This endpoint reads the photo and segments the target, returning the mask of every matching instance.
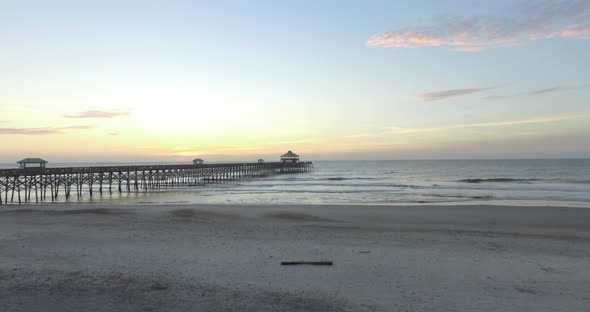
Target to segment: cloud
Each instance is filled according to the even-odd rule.
[[[457,97],[472,94],[478,93],[492,88],[469,88],[467,89],[452,89],[439,91],[420,94],[416,95],[416,99],[423,101],[432,101],[441,100],[453,97]]]
[[[59,133],[60,131],[56,129],[31,128],[0,128],[0,135],[43,135]]]
[[[586,84],[587,85],[564,86],[555,86],[544,88],[537,89],[522,93],[515,94],[509,95],[499,95],[489,96],[483,97],[483,99],[492,100],[500,100],[513,98],[518,97],[535,96],[564,91],[571,90],[586,88],[590,85]]]
[[[590,113],[582,113],[574,115],[560,115],[537,117],[525,119],[504,121],[483,122],[477,123],[471,123],[448,125],[433,127],[410,128],[394,127],[390,127],[378,132],[370,133],[364,133],[345,137],[347,138],[354,138],[375,137],[395,134],[399,135],[408,134],[413,134],[433,132],[439,132],[448,130],[472,128],[478,128],[501,127],[532,124],[549,123],[590,118]]]
[[[533,1],[526,5],[522,5],[511,10],[516,13],[511,17],[486,17],[448,18],[436,19],[425,25],[394,30],[375,35],[366,42],[366,46],[377,47],[407,48],[438,47],[445,46],[460,52],[475,52],[494,47],[518,45],[528,41],[557,38],[580,39],[590,39],[590,0],[567,0],[555,1],[545,0],[543,1]]]
[[[128,111],[107,111],[93,110],[89,110],[73,115],[64,115],[64,117],[69,118],[110,118],[123,117],[131,115],[131,111],[127,110]]]
[[[27,136],[48,135],[62,133],[66,130],[79,130],[90,129],[95,126],[83,125],[78,125],[76,126],[72,126],[52,128],[53,127],[45,128],[0,128],[0,135],[23,135]]]
[[[532,91],[527,93],[527,95],[538,95],[555,92],[560,91],[564,89],[564,87],[560,86],[557,86],[548,88],[534,90]]]
[[[575,38],[590,39],[590,26],[586,25],[587,26],[575,26],[568,29],[563,30],[560,35],[563,37],[568,38]]]

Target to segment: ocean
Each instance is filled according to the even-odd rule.
[[[590,159],[564,159],[548,160],[533,159],[529,160],[402,160],[380,161],[314,161],[315,171],[308,173],[288,174],[193,187],[165,189],[156,191],[131,193],[116,193],[90,196],[87,192],[82,198],[71,197],[67,203],[105,203],[154,204],[177,203],[244,204],[352,204],[375,205],[470,204],[566,206],[575,207],[590,207]],[[51,166],[74,166],[77,164],[59,164]],[[4,169],[15,165],[0,165]],[[62,195],[59,200],[65,201]]]

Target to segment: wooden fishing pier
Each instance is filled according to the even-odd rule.
[[[308,172],[313,170],[313,162],[301,162],[285,153],[279,162],[265,162],[261,160],[254,163],[229,163],[205,164],[202,160],[198,159],[191,164],[109,166],[47,168],[43,165],[32,168],[22,164],[20,169],[0,169],[0,204],[23,203],[46,201],[57,201],[59,196],[64,196],[66,200],[74,194],[79,198],[86,194],[90,196],[116,192],[137,192],[176,187],[194,187],[212,183],[224,183],[230,181],[281,174]]]

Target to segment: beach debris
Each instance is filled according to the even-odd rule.
[[[371,252],[369,251],[365,251],[367,250],[363,251],[359,251],[359,253],[361,253],[366,254]]]
[[[283,261],[282,260],[281,265],[333,265],[333,262],[331,261]]]
[[[160,282],[155,281],[157,282],[152,282],[149,286],[150,289],[153,290],[164,290],[170,287],[167,284]]]

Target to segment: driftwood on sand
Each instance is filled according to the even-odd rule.
[[[331,261],[283,261],[282,260],[281,265],[333,265],[333,262]]]

